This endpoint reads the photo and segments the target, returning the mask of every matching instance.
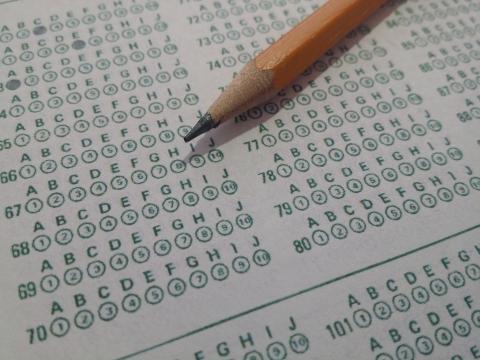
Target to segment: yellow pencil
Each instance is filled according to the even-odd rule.
[[[232,116],[264,102],[273,96],[284,87],[290,83],[310,65],[381,6],[384,0],[330,0],[325,4],[246,65],[187,135],[183,138],[187,142],[228,120]]]

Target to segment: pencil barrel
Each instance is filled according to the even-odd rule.
[[[353,29],[358,26],[369,16],[383,4],[384,0],[330,0],[320,8],[258,56],[255,60],[257,67],[262,70],[270,70],[273,74],[273,85],[276,90],[281,89],[290,83],[311,64],[342,39]]]

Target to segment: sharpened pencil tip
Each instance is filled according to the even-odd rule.
[[[184,137],[184,142],[188,142],[201,135],[207,132],[218,125],[214,120],[211,114],[207,112],[194,126],[188,134]]]

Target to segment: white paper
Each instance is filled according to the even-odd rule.
[[[196,0],[46,1],[20,0],[0,2],[0,170],[1,286],[0,355],[2,359],[273,359],[466,359],[480,358],[480,150],[480,44],[480,2],[467,0],[391,1],[267,104],[229,122],[190,145],[182,141],[185,134],[243,64],[324,2],[317,0]]]

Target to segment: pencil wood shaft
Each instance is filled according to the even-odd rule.
[[[269,70],[262,70],[257,67],[254,61],[250,61],[233,80],[211,106],[208,111],[217,122],[221,123],[227,120],[240,110],[252,107],[272,96],[271,92],[272,90],[273,72]]]
[[[253,60],[246,65],[208,110],[206,114],[185,138],[185,141],[189,141],[197,136],[226,121],[234,115],[266,101],[281,89],[289,84],[311,64],[362,22],[377,9],[378,9],[385,0],[330,0],[302,22],[261,53]]]
[[[385,0],[331,0],[286,34],[264,51],[258,55],[255,62],[258,69],[273,71],[273,87],[279,90],[293,81],[304,70],[333,46],[341,40],[353,29],[359,25],[382,4]]]

